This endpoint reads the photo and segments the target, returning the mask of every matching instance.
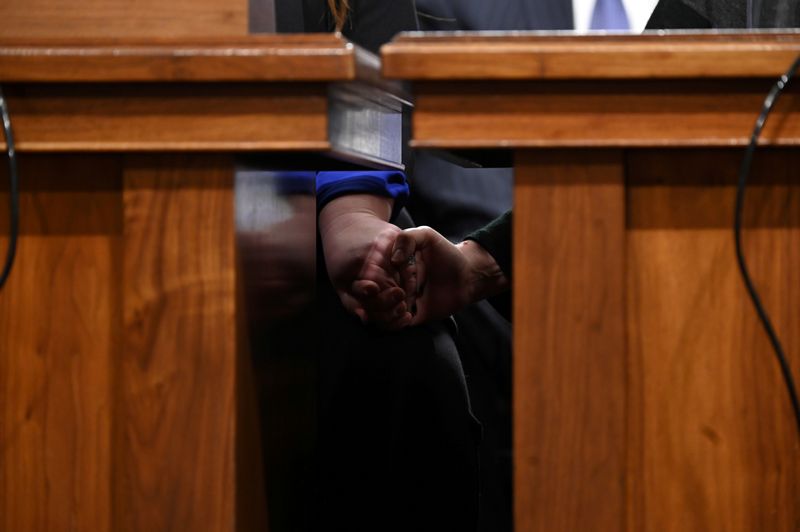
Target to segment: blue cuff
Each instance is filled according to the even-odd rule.
[[[399,171],[335,171],[333,172],[319,172],[316,177],[317,205],[318,211],[331,201],[339,196],[355,194],[368,194],[386,197],[394,199],[394,207],[393,212],[397,213],[403,206],[409,195],[409,187],[404,173]]]

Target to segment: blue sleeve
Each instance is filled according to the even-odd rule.
[[[317,211],[321,210],[327,203],[340,196],[354,194],[368,194],[386,197],[394,199],[394,212],[396,213],[404,204],[409,195],[409,187],[404,173],[399,171],[345,171],[319,172],[316,177]]]

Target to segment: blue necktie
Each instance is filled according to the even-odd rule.
[[[594,30],[629,30],[630,26],[626,12],[621,0],[596,0],[595,6],[593,11],[590,28]]]

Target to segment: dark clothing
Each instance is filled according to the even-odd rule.
[[[353,42],[377,54],[381,45],[388,42],[398,33],[404,31],[412,31],[418,29],[416,9],[413,0],[393,0],[389,1],[373,0],[349,0],[350,9],[348,17],[342,29],[343,35]],[[333,18],[328,10],[326,0],[303,0],[303,12],[305,32],[309,33],[334,31],[335,25]]]
[[[711,22],[692,7],[678,0],[662,0],[656,6],[646,26],[646,30],[663,29],[711,29]]]
[[[388,42],[399,32],[417,30],[418,26],[415,6],[413,0],[394,0],[390,1],[370,0],[350,0],[351,11],[342,30],[343,34],[354,42],[375,53],[379,52],[380,46]]]
[[[481,500],[480,531],[504,532],[512,530],[511,377],[511,292],[469,306],[455,315],[459,330],[456,341],[466,375],[473,411],[484,427],[480,450],[481,468]],[[507,168],[461,168],[430,153],[417,152],[414,171],[409,177],[412,191],[408,208],[417,223],[432,226],[452,241],[460,241],[469,233],[490,222],[512,206],[513,169]],[[430,31],[531,30],[560,30],[573,28],[572,0],[415,0],[421,29]],[[509,223],[507,255],[510,265],[510,227]]]
[[[325,0],[303,0],[303,13],[304,33],[324,33],[334,31],[335,27],[334,21],[329,11]]]
[[[441,322],[388,334],[362,325],[357,318],[345,312],[330,285],[320,278],[319,285],[324,288],[317,293],[318,328],[318,351],[320,358],[320,505],[318,530],[328,532],[476,531],[479,495],[477,451],[481,427],[471,412],[464,374],[450,330]]]
[[[416,155],[414,172],[409,177],[412,188],[409,210],[417,223],[431,226],[451,240],[460,241],[467,234],[497,217],[512,206],[513,169],[507,168],[462,168],[425,152]],[[573,28],[572,0],[415,0],[421,29],[428,31],[535,30],[564,30]]]
[[[499,217],[487,225],[475,231],[466,237],[466,239],[473,240],[478,243],[491,254],[507,278],[510,280],[512,275],[512,254],[511,243],[512,239],[511,235],[512,227],[512,211],[509,210]]]
[[[343,310],[322,271],[318,299],[321,367],[322,525],[331,530],[444,530],[505,532],[511,530],[511,357],[510,294],[499,305],[500,315],[486,301],[458,313],[459,333],[454,335],[444,323],[388,335],[364,327]],[[498,0],[416,0],[416,17],[412,1],[355,0],[343,33],[354,42],[375,52],[397,32],[413,29],[418,19],[422,29],[463,30],[566,29],[573,27],[572,0]],[[508,169],[463,169],[423,152],[417,155],[412,173],[410,210],[416,222],[430,224],[455,241],[491,220],[512,206],[512,171]],[[334,26],[329,16],[322,15],[323,26],[317,31],[330,31]],[[481,440],[472,409],[487,427]],[[480,481],[480,516],[476,501]]]
[[[467,379],[472,409],[484,428],[480,449],[481,479],[481,502],[479,527],[481,531],[508,532],[512,531],[512,483],[511,330],[511,292],[468,306],[454,316],[459,328],[456,342]],[[425,151],[416,153],[414,172],[410,173],[411,195],[408,208],[417,223],[431,226],[452,241],[460,241],[469,233],[492,221],[511,207],[513,194],[513,170],[509,168],[462,168]],[[421,29],[429,31],[532,30],[564,30],[573,28],[572,0],[415,0]],[[508,254],[510,264],[510,224],[508,224]]]
[[[572,0],[538,0],[534,1],[514,0],[416,0],[420,25],[422,30],[463,30],[468,31],[491,30],[556,30],[573,28]]]
[[[414,170],[408,177],[412,193],[407,204],[416,224],[432,226],[450,240],[456,242],[460,241],[472,231],[488,223],[510,208],[513,194],[513,170],[509,168],[462,168],[431,153],[423,151],[415,153]]]
[[[647,25],[647,29],[735,29],[758,28],[793,28],[800,27],[800,1],[791,0],[661,0],[656,7]]]
[[[509,210],[502,215],[483,227],[466,236],[465,240],[473,240],[482,246],[485,250],[491,254],[506,277],[511,281],[513,272],[512,249],[512,211]],[[510,291],[489,299],[489,304],[504,318],[510,322],[512,315],[512,300]]]
[[[387,333],[363,324],[343,307],[328,278],[321,246],[318,242],[317,314],[316,333],[320,373],[319,398],[319,504],[316,529],[327,532],[475,531],[478,523],[479,494],[478,451],[481,428],[471,411],[464,372],[453,338],[454,329],[449,321]],[[413,0],[350,0],[351,10],[342,32],[355,43],[375,52],[396,33],[418,28]],[[333,25],[329,15],[317,11],[326,2],[305,0],[305,19],[316,23],[306,25],[309,30],[329,31]],[[396,221],[398,225],[410,227],[410,219]]]

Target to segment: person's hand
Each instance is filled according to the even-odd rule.
[[[416,302],[412,310],[412,325],[447,317],[468,304],[496,294],[508,289],[509,281],[491,255],[476,242],[468,240],[455,245],[430,227],[421,227],[398,232],[392,249],[391,262],[407,281],[407,290],[416,293]]]
[[[356,315],[364,322],[375,323],[387,329],[394,330],[402,328],[411,323],[412,316],[409,310],[413,302],[413,296],[407,301],[402,276],[390,261],[391,250],[400,229],[388,222],[392,207],[391,199],[369,195],[349,195],[335,199],[325,206],[319,215],[319,227],[328,274],[345,308]]]

